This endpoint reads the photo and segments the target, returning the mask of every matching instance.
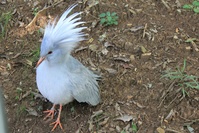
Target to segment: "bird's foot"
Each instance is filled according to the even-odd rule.
[[[48,113],[44,119],[44,120],[48,118],[48,117],[52,117],[50,118],[53,119],[55,110],[55,105],[53,105],[53,106],[50,110],[44,111],[42,112],[44,113]]]
[[[56,118],[58,119],[54,122],[49,125],[54,125],[53,129],[50,131],[54,131],[58,124],[63,131],[63,127],[62,126],[59,118]]]
[[[44,117],[44,121],[45,120],[50,117],[52,118],[50,119],[53,119],[55,110],[47,110],[42,112],[47,113],[49,113]]]

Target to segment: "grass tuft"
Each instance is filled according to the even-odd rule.
[[[185,73],[186,63],[186,59],[184,59],[183,67],[181,68],[177,67],[177,70],[171,71],[167,71],[166,74],[161,77],[162,78],[168,78],[170,80],[174,80],[176,81],[176,85],[180,87],[182,91],[183,96],[189,95],[188,94],[187,89],[195,89],[199,90],[199,84],[198,80],[199,78],[198,76],[190,75],[189,75]]]
[[[0,37],[3,38],[6,36],[7,29],[9,22],[10,21],[12,16],[11,12],[6,12],[8,13],[2,13],[0,17],[0,29],[1,33],[0,31]]]

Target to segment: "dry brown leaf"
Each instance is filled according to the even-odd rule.
[[[173,116],[174,118],[175,114],[175,112],[172,108],[169,113],[165,119],[165,120],[169,121],[167,120],[172,119]]]
[[[105,118],[102,122],[99,122],[99,125],[102,126],[106,124],[107,124],[107,123],[109,119],[109,117]]]
[[[121,57],[117,57],[113,59],[116,60],[125,62],[129,62],[131,60],[129,58]]]
[[[117,72],[118,71],[112,68],[103,68],[111,74],[116,74]]]
[[[109,51],[105,48],[101,50],[101,51],[103,55],[107,55]]]
[[[143,30],[144,28],[144,26],[135,26],[137,27],[133,27],[129,30],[132,32],[136,32],[140,30]]]
[[[115,119],[116,120],[120,120],[124,122],[128,122],[132,120],[133,118],[133,116],[129,115],[124,115]]]
[[[26,64],[30,66],[33,66],[33,62],[27,59],[26,60]]]
[[[91,43],[95,40],[92,38],[91,38],[87,41],[87,43]]]
[[[32,108],[29,107],[25,110],[27,111],[29,115],[34,116],[38,116],[38,114],[36,110]]]
[[[147,51],[145,47],[143,46],[139,47],[141,48],[141,51],[142,53],[146,53]]]
[[[137,102],[134,101],[132,102],[140,108],[145,108],[147,106],[144,106]]]
[[[94,52],[96,52],[98,48],[98,45],[94,44],[90,44],[92,45],[89,45],[89,49]]]
[[[156,129],[158,133],[165,133],[165,130],[160,127],[159,127]]]

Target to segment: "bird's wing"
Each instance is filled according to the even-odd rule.
[[[77,60],[71,56],[70,64],[73,64],[69,66],[71,67],[70,69],[72,74],[71,74],[70,78],[71,82],[74,87],[72,90],[72,94],[75,99],[79,102],[85,102],[89,104],[94,106],[98,104],[100,102],[99,87],[97,81],[100,76],[99,76],[95,74],[91,71],[85,67]]]
[[[81,31],[87,27],[76,27],[79,25],[85,22],[78,21],[82,18],[78,17],[81,13],[82,12],[77,12],[71,15],[69,15],[73,8],[77,6],[78,5],[72,5],[65,11],[57,22],[56,19],[52,22],[49,22],[45,29],[44,38],[43,37],[42,48],[45,48],[50,46],[48,45],[52,45],[51,47],[58,47],[69,53],[77,46],[80,41],[84,40],[84,39],[85,33],[84,35]]]

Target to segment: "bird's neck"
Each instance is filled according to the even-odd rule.
[[[62,63],[65,64],[70,60],[71,56],[70,54],[63,54],[65,55],[61,56],[59,63],[62,64]]]

